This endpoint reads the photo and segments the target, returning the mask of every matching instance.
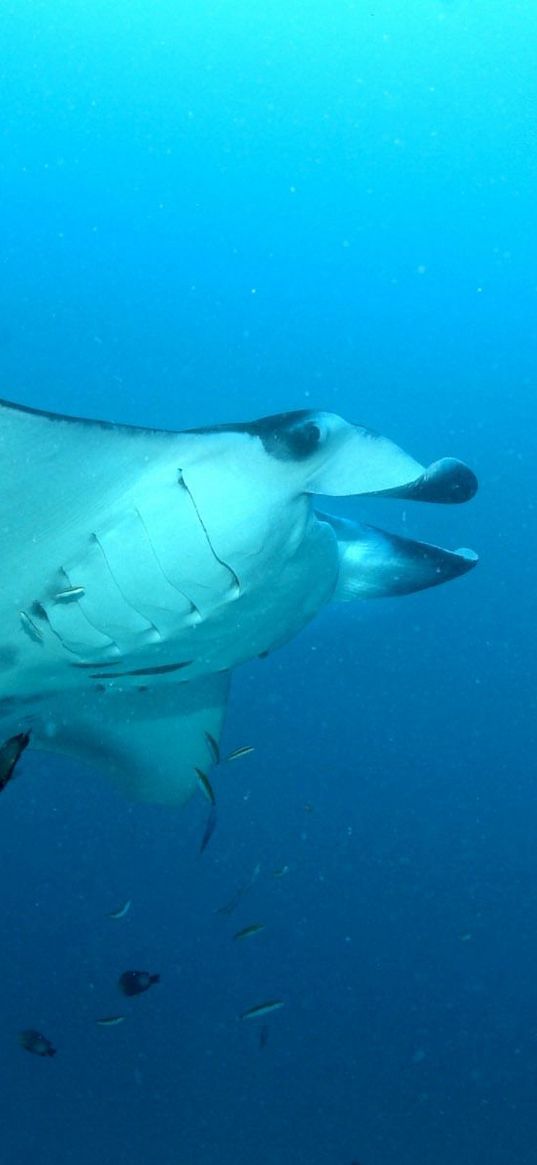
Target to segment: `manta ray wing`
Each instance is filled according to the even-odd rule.
[[[185,683],[158,683],[147,677],[134,688],[123,689],[102,685],[98,691],[73,696],[68,720],[62,698],[49,701],[46,722],[33,731],[30,722],[31,742],[38,749],[72,757],[95,766],[112,779],[113,783],[130,799],[173,806],[185,804],[198,787],[196,767],[207,773],[214,764],[214,744],[220,740],[229,687],[229,673],[219,673]]]
[[[78,757],[106,771],[132,798],[175,804],[184,802],[196,788],[195,768],[211,767],[209,738],[220,738],[229,684],[228,674],[216,658],[212,673],[188,680],[193,653],[204,610],[216,608],[230,589],[229,574],[211,552],[195,511],[178,482],[181,454],[193,441],[181,435],[62,418],[4,404],[0,405],[0,447],[3,475],[0,508],[3,548],[0,569],[0,718],[2,735],[10,736],[12,725],[25,724],[35,748]]]

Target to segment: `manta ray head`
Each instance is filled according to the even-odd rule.
[[[333,496],[365,495],[388,496],[441,503],[459,503],[469,500],[477,491],[477,480],[473,472],[461,462],[452,458],[443,458],[426,469],[391,441],[372,430],[349,422],[334,413],[315,410],[299,410],[265,417],[253,422],[221,425],[208,429],[196,429],[193,433],[231,433],[248,435],[258,442],[269,460],[269,470],[273,477],[287,480],[291,489],[306,493]]]

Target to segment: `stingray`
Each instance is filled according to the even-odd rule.
[[[316,497],[378,497],[441,503],[465,502],[478,487],[473,472],[457,459],[445,458],[426,468],[386,438],[332,414],[308,410],[181,432],[160,431],[57,415],[1,402],[0,407],[1,488],[0,493],[0,741],[28,733],[33,748],[76,758],[106,772],[133,799],[182,805],[199,786],[196,770],[207,773],[215,762],[233,668],[286,643],[328,602],[409,594],[463,575],[474,566],[478,557],[468,549],[450,551],[329,514],[315,504]]]

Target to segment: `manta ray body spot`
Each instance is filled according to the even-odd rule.
[[[89,678],[96,679],[113,679],[123,677],[156,676],[171,674],[189,666],[193,663],[192,659],[176,663],[156,665],[151,667],[134,668],[130,670],[110,673],[100,673],[92,674]]]
[[[8,670],[16,666],[19,655],[17,648],[12,643],[4,646],[0,646],[0,669],[4,670]]]

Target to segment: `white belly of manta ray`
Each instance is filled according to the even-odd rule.
[[[133,798],[169,804],[184,804],[198,786],[197,769],[207,773],[216,761],[232,668],[287,642],[328,602],[407,594],[457,577],[474,567],[478,557],[470,550],[449,551],[316,511],[315,496],[379,496],[436,503],[457,503],[471,499],[478,485],[472,471],[450,457],[425,468],[384,437],[328,413],[307,411],[182,432],[166,432],[63,417],[0,402],[0,438],[3,472],[0,512],[3,551],[0,576],[0,790],[8,782],[16,766],[19,745],[73,756],[101,768]]]

